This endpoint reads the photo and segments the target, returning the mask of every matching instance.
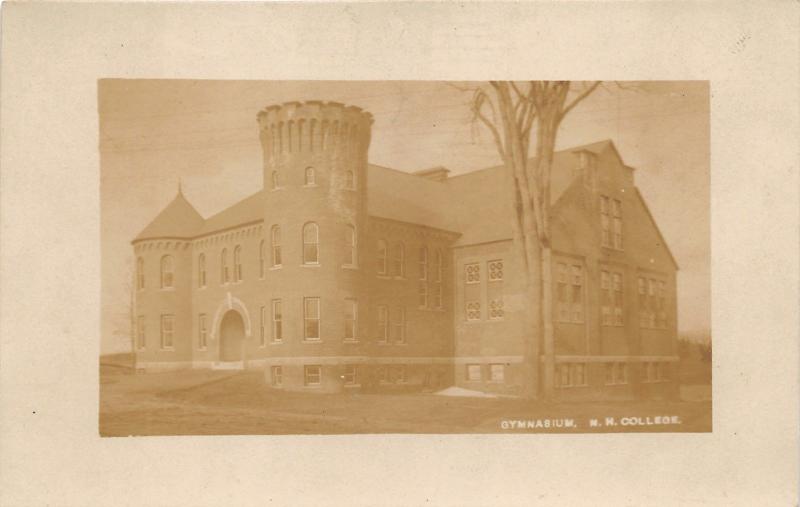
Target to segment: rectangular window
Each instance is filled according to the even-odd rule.
[[[588,379],[587,375],[586,364],[582,363],[561,363],[556,366],[556,373],[555,378],[557,387],[578,387],[588,385]]]
[[[606,371],[605,374],[605,385],[620,385],[628,383],[627,367],[627,363],[606,363],[605,366]]]
[[[272,340],[276,342],[282,341],[282,307],[281,300],[272,300]]]
[[[478,301],[466,301],[466,321],[476,321],[481,319],[480,302]]]
[[[583,273],[582,266],[578,265],[571,265],[571,286],[570,313],[571,321],[577,323],[583,323]]]
[[[622,273],[614,272],[612,276],[613,281],[614,301],[614,326],[624,326],[623,309],[623,284]]]
[[[480,283],[480,263],[471,263],[465,265],[465,278],[466,284],[476,284]]]
[[[393,365],[389,367],[389,383],[406,383],[406,369],[405,365]]]
[[[663,382],[668,380],[667,369],[667,364],[662,362],[658,362],[660,363],[656,363],[656,381]]]
[[[436,309],[443,309],[443,298],[442,283],[435,283],[433,287],[434,304]]]
[[[613,247],[622,251],[623,245],[622,216],[622,206],[620,200],[614,199],[612,203],[613,237]]]
[[[419,280],[426,281],[428,280],[428,252],[427,248],[423,246],[419,250],[419,258],[418,262],[419,268]]]
[[[161,315],[161,349],[171,349],[173,346],[174,324],[174,315]]]
[[[644,382],[651,383],[656,380],[656,370],[655,363],[651,362],[645,362],[644,365],[645,373],[644,378]]]
[[[203,350],[207,348],[207,331],[206,314],[200,314],[198,318],[198,348]]]
[[[661,329],[667,329],[667,317],[666,294],[666,289],[665,282],[661,281],[658,281],[656,290],[657,294],[657,311],[656,326]]]
[[[377,338],[379,343],[387,343],[389,334],[388,307],[384,305],[379,305],[377,308],[377,321],[378,326],[377,333]]]
[[[379,383],[383,384],[388,383],[388,371],[387,367],[383,366],[379,366],[376,370],[376,379],[377,377]]]
[[[386,241],[379,239],[377,247],[377,271],[378,275],[388,275],[388,247]]]
[[[265,329],[267,317],[266,314],[266,307],[261,306],[259,310],[259,345],[263,347],[266,343],[266,329]]]
[[[282,366],[271,366],[271,385],[274,387],[278,387],[282,386]]]
[[[623,276],[621,272],[609,271],[602,270],[601,273],[601,312],[602,318],[601,323],[605,326],[624,326],[624,304],[623,297],[624,291]]]
[[[393,323],[392,321],[393,331],[393,338],[396,343],[405,343],[405,326],[405,309],[401,307],[395,308]]]
[[[421,308],[428,308],[428,286],[427,281],[420,280],[418,283],[418,306]]]
[[[145,321],[145,316],[137,316],[137,343],[138,349],[146,349]]]
[[[600,201],[601,225],[601,245],[605,247],[611,247],[610,220],[609,211],[610,205],[609,198],[606,196],[601,196]]]
[[[343,368],[345,369],[344,374],[344,385],[358,385],[357,365],[352,364],[348,364]]]
[[[602,315],[601,323],[605,326],[609,326],[613,324],[612,315],[612,311],[613,303],[611,289],[611,278],[608,271],[601,271],[601,317]]]
[[[568,288],[568,278],[567,265],[564,263],[557,263],[556,268],[556,297],[558,320],[561,322],[570,322],[570,310]]]
[[[500,383],[504,382],[505,378],[505,364],[490,364],[490,378],[492,382],[496,382]]]
[[[344,335],[344,339],[350,341],[357,341],[357,327],[358,303],[356,299],[350,298],[345,298],[345,309],[344,320],[345,324]]]
[[[481,370],[481,364],[467,364],[466,369],[467,381],[479,381],[482,379]]]
[[[321,365],[305,365],[304,368],[304,382],[305,386],[317,386],[321,384]]]
[[[487,262],[488,270],[488,281],[490,282],[503,281],[503,259],[497,259],[495,260],[491,260]]]
[[[320,298],[304,298],[304,339],[306,340],[315,341],[320,339]]]

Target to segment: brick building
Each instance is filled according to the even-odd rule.
[[[370,164],[367,158],[372,118],[369,112],[335,103],[295,102],[267,108],[258,114],[263,157],[264,188],[213,217],[202,218],[181,193],[132,241],[136,262],[136,368],[259,368],[273,387],[327,391],[384,387],[399,389],[433,388],[452,385],[516,395],[522,391],[523,344],[532,335],[524,330],[525,299],[511,240],[510,206],[504,200],[502,166],[451,177],[443,166],[410,174]],[[560,398],[663,396],[675,393],[677,322],[675,261],[634,183],[633,168],[624,165],[611,140],[556,152],[552,188],[555,395]]]

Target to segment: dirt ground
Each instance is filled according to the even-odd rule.
[[[101,436],[159,435],[324,434],[383,433],[494,433],[522,432],[549,433],[612,432],[711,432],[710,385],[683,386],[684,401],[659,401],[545,404],[507,398],[446,397],[429,394],[330,394],[296,393],[270,389],[259,372],[193,370],[135,375],[128,366],[118,361],[103,361],[100,368],[100,403],[99,428]],[[656,424],[656,416],[677,416],[679,424]],[[553,420],[572,419],[573,427],[557,427]],[[615,425],[604,425],[605,417],[614,417]],[[590,426],[590,419],[598,419],[602,423],[594,427]]]

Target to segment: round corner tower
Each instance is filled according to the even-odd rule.
[[[281,301],[286,338],[281,353],[293,358],[331,356],[331,364],[336,364],[334,358],[360,354],[359,341],[363,343],[367,331],[365,319],[351,318],[353,330],[348,329],[348,315],[358,312],[359,299],[364,315],[366,308],[365,278],[363,266],[366,225],[367,156],[371,135],[372,115],[357,107],[331,102],[309,101],[270,106],[259,112],[258,119],[263,156],[265,239],[272,247],[269,254],[272,273],[267,291],[272,299]],[[332,368],[323,368],[322,377],[338,378],[341,373]]]

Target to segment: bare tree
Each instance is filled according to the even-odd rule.
[[[569,81],[491,81],[487,85],[459,89],[472,91],[471,108],[474,122],[480,121],[490,132],[505,167],[506,192],[512,207],[514,248],[524,272],[529,321],[528,326],[532,333],[525,345],[525,395],[530,398],[551,397],[554,377],[554,350],[551,283],[552,277],[550,211],[550,182],[556,139],[561,122],[577,105],[598,88],[600,81],[576,83]],[[544,368],[538,368],[541,354],[544,360]],[[531,159],[531,142],[534,137],[533,154]]]

